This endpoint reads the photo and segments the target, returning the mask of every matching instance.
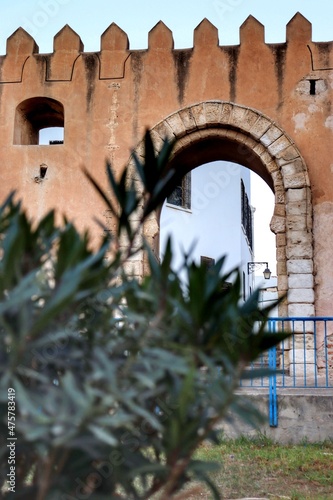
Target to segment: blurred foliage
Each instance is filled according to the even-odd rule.
[[[88,234],[81,234],[67,219],[61,227],[56,226],[54,212],[50,212],[37,224],[32,224],[13,193],[0,208],[0,372],[1,480],[3,497],[43,500],[76,499],[149,499],[158,491],[164,500],[171,498],[191,480],[201,480],[207,483],[215,499],[220,495],[208,475],[215,465],[192,458],[203,440],[218,442],[217,424],[230,408],[250,422],[257,414],[242,398],[235,395],[241,376],[248,376],[247,365],[266,349],[278,343],[284,337],[266,333],[265,325],[270,308],[259,310],[257,291],[244,304],[241,300],[241,282],[239,272],[223,273],[224,257],[208,270],[184,256],[185,283],[171,267],[172,252],[170,240],[159,263],[143,240],[141,246],[148,255],[150,274],[140,279],[126,273],[127,264],[138,249],[134,242],[141,235],[144,222],[163,201],[178,180],[175,172],[167,168],[172,145],[167,142],[160,153],[156,154],[148,131],[145,137],[145,156],[142,161],[133,155],[140,182],[134,180],[128,167],[118,181],[107,164],[108,187],[111,197],[87,174],[111,212],[117,227],[112,239],[107,235],[96,250],[91,250]],[[15,449],[15,488],[9,490],[9,442]],[[126,252],[121,251],[120,241],[126,236]]]

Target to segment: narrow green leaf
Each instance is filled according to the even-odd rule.
[[[102,428],[92,424],[90,424],[89,426],[88,424],[88,429],[95,435],[97,439],[111,446],[116,446],[118,445],[118,441],[115,436],[114,436],[109,432]]]

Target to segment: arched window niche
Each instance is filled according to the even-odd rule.
[[[40,139],[40,131],[44,129],[53,129],[57,128],[57,130],[64,129],[64,107],[59,101],[46,97],[33,97],[23,101],[17,106],[15,114],[14,139],[14,145],[37,145],[41,144]],[[63,134],[61,139],[55,143],[63,143]]]

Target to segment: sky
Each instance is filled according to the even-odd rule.
[[[250,14],[256,17],[265,27],[267,43],[285,42],[285,26],[298,10],[313,24],[313,41],[329,41],[333,39],[333,2],[329,0],[172,0],[165,1],[153,0],[97,0],[91,1],[79,0],[0,0],[1,9],[0,28],[0,53],[5,53],[6,40],[20,25],[35,38],[41,52],[52,52],[53,37],[65,24],[69,24],[81,37],[86,51],[98,51],[100,44],[100,35],[114,21],[128,34],[131,49],[146,49],[148,32],[160,19],[173,31],[176,48],[192,47],[193,30],[206,16],[219,30],[220,44],[237,44],[239,40],[239,27]]]
[[[175,48],[184,48],[193,46],[193,30],[205,17],[219,29],[219,45],[233,45],[239,43],[239,28],[249,15],[252,15],[265,26],[265,39],[267,43],[285,42],[286,25],[296,12],[301,12],[312,24],[313,41],[333,41],[333,0],[327,0],[170,0],[166,1],[152,0],[93,0],[0,0],[1,9],[0,24],[0,54],[6,54],[6,40],[20,25],[33,36],[41,53],[53,52],[53,38],[66,23],[81,36],[85,51],[98,51],[100,47],[100,36],[113,21],[128,34],[131,49],[147,49],[148,33],[160,19],[170,28],[173,33]],[[265,183],[260,179],[253,183],[252,196],[252,204],[255,208],[255,261],[269,261],[270,268],[275,274],[275,250],[274,235],[270,233],[268,227],[273,208],[273,200],[271,192]]]

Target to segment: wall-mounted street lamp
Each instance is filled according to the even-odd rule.
[[[270,279],[271,275],[271,272],[269,268],[268,267],[268,262],[248,262],[247,266],[248,274],[253,273],[257,268],[257,266],[260,266],[265,265],[266,267],[264,271],[263,270],[264,279]]]

